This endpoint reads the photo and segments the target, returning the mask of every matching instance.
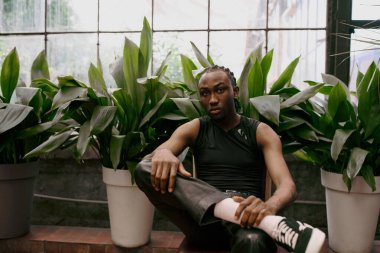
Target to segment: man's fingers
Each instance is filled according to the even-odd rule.
[[[246,198],[244,198],[240,196],[233,196],[232,199],[236,202],[240,203]]]
[[[267,209],[262,209],[257,216],[255,221],[253,225],[253,226],[257,227],[261,222],[266,215],[268,215],[267,211],[265,210]]]
[[[169,192],[173,192],[175,186],[175,182],[176,178],[177,170],[175,166],[172,166],[170,170],[169,178],[168,189]]]
[[[160,189],[161,193],[165,193],[167,189],[168,176],[170,172],[167,168],[163,168],[162,171],[160,178]]]
[[[192,176],[191,173],[188,172],[184,167],[182,163],[180,163],[179,166],[178,170],[181,175],[185,177],[190,177]]]
[[[160,167],[162,166],[158,167],[154,177],[154,182],[153,187],[154,185],[155,190],[159,191],[160,189],[160,183],[162,167]]]
[[[151,181],[151,183],[154,188],[156,188],[155,185],[155,178],[157,170],[157,165],[156,163],[152,161],[151,176],[150,175]]]

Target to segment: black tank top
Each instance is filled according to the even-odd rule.
[[[260,198],[264,198],[264,159],[261,150],[258,146],[256,140],[256,129],[260,122],[257,120],[241,116],[239,124],[235,127],[227,132],[218,126],[207,116],[200,118],[200,130],[194,148],[194,153],[197,176],[200,179],[223,191],[230,190],[249,193]]]

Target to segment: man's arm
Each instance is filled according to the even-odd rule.
[[[170,193],[174,190],[177,171],[184,176],[191,177],[190,173],[186,171],[184,167],[177,157],[185,148],[194,144],[198,134],[200,126],[200,122],[199,119],[195,119],[182,125],[175,130],[170,138],[155,150],[152,155],[152,159],[151,182],[155,189],[164,193],[168,190]]]
[[[234,197],[235,201],[240,202],[240,205],[236,212],[236,216],[241,218],[241,225],[244,227],[248,227],[257,226],[266,215],[274,215],[283,208],[295,200],[296,196],[296,188],[282,153],[282,146],[281,141],[277,134],[267,125],[263,123],[260,123],[257,129],[256,136],[257,143],[261,146],[265,161],[266,167],[272,180],[276,187],[276,191],[274,193],[266,202],[254,196],[251,196],[245,199]]]

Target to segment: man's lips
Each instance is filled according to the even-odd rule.
[[[222,110],[219,108],[211,108],[210,110],[209,108],[209,113],[213,114],[217,114]]]

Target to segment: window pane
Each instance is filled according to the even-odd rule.
[[[47,27],[48,31],[97,31],[97,10],[98,6],[97,1],[91,0],[48,0],[48,14]]]
[[[103,31],[107,30],[116,31],[132,31],[141,30],[144,16],[150,21],[152,4],[152,0],[100,0],[100,30]]]
[[[43,32],[44,28],[44,0],[28,0],[7,1],[1,0],[0,3],[0,32]]]
[[[266,18],[266,0],[233,0],[235,1],[227,0],[211,0],[210,7],[210,29],[229,29],[261,28],[265,28]]]
[[[326,27],[326,7],[327,5],[326,0],[284,0],[280,1],[274,0],[269,0],[269,27]]]
[[[255,31],[253,32],[250,31],[246,32],[212,32],[210,35],[210,54],[216,65],[222,65],[229,68],[234,72],[237,79],[240,75],[240,74],[243,69],[244,64],[248,56],[252,51],[255,48],[262,42],[265,41],[265,36],[264,32],[260,31]]]
[[[380,47],[379,43],[380,39],[380,30],[370,29],[366,30],[362,29],[355,29],[352,35],[351,44],[350,62],[351,66],[350,81],[349,85],[351,90],[356,90],[356,80],[358,69],[363,73],[366,71],[370,64],[374,61],[377,63],[380,61]],[[376,40],[378,44],[373,44]]]
[[[165,30],[188,29],[207,29],[208,15],[208,10],[207,1],[201,0],[181,0],[179,5],[179,0],[161,0],[159,1],[154,1],[154,27],[156,30],[167,29]]]
[[[192,41],[202,53],[206,56],[207,54],[207,32],[183,32],[179,33],[175,32],[167,33],[162,33],[158,32],[154,34],[153,57],[153,70],[158,69],[162,62],[170,50],[171,54],[168,63],[168,69],[166,73],[168,77],[175,81],[183,81],[182,74],[182,69],[180,57],[180,54],[183,54],[190,58],[195,64],[199,65],[194,54],[190,41]]]
[[[90,66],[90,62],[96,64],[97,60],[97,39],[96,35],[70,35],[66,34],[64,35],[54,35],[48,36],[48,43],[47,47],[51,78],[54,82],[57,76],[71,75],[88,85],[88,70]]]
[[[300,88],[308,87],[308,85],[304,83],[304,80],[322,81],[321,74],[325,72],[325,50],[326,44],[325,31],[278,31],[274,32],[269,32],[268,37],[268,49],[274,49],[274,53],[271,70],[268,76],[268,88],[274,82],[291,62],[300,55],[301,57],[294,73],[291,83]]]
[[[118,57],[123,57],[123,53],[125,38],[126,37],[131,40],[139,46],[140,37],[140,33],[130,33],[128,34],[100,34],[99,40],[100,44],[100,58],[102,62],[104,78],[107,85],[107,87],[116,87],[116,84],[110,72],[110,64],[114,63]]]
[[[380,18],[380,7],[379,0],[353,0],[352,5],[352,19],[355,20],[376,20]]]
[[[19,79],[24,82],[28,86],[31,80],[30,73],[31,67],[34,60],[37,56],[44,48],[44,40],[43,36],[38,36],[12,36],[0,37],[0,66],[2,66],[3,61],[7,54],[8,54],[15,46],[19,57],[20,65],[20,72]]]

